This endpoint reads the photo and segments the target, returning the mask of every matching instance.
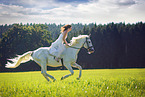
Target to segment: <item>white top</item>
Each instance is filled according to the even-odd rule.
[[[52,55],[56,56],[60,56],[61,52],[63,52],[65,48],[64,44],[62,43],[64,43],[63,38],[63,33],[61,33],[56,41],[52,43],[51,47],[49,51]],[[66,38],[67,38],[67,37],[66,36]]]

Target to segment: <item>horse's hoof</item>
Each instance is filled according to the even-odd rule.
[[[63,80],[65,78],[63,77],[60,79]]]
[[[76,78],[78,80],[81,78],[78,78],[80,77]]]
[[[52,81],[55,82],[57,80],[55,79]]]

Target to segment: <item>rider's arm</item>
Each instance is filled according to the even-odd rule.
[[[64,41],[66,45],[68,45],[67,40],[66,42],[67,31],[64,31],[63,34],[63,41]]]

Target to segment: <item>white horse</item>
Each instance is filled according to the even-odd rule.
[[[18,67],[21,63],[24,63],[30,60],[33,60],[41,66],[41,71],[42,75],[46,78],[47,81],[51,81],[49,79],[50,77],[53,81],[57,80],[52,76],[50,75],[46,72],[47,70],[47,66],[56,67],[62,66],[62,61],[58,62],[55,60],[54,59],[55,56],[51,55],[49,51],[51,47],[41,47],[34,51],[29,51],[25,53],[22,55],[18,55],[18,57],[11,59],[7,59],[11,61],[11,63],[9,62],[8,61],[5,67],[8,68],[14,68]],[[72,68],[73,67],[78,68],[79,70],[79,77],[76,79],[80,79],[81,75],[82,67],[76,63],[77,57],[78,52],[80,51],[81,47],[86,47],[84,48],[88,49],[88,53],[90,54],[94,52],[94,49],[92,43],[90,39],[90,36],[86,35],[81,35],[77,37],[73,37],[71,41],[71,46],[68,46],[64,45],[65,47],[65,49],[61,56],[60,56],[63,60],[64,65],[71,73],[62,77],[61,80],[62,80],[74,74],[74,72]]]

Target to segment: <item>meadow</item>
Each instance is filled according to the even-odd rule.
[[[74,75],[66,79],[61,81],[61,77],[69,73],[69,71],[67,70],[60,70],[48,71],[46,72],[54,76],[57,80],[58,81],[52,82],[47,82],[47,80],[42,76],[40,71],[24,72],[16,72],[0,73],[0,97],[145,97],[145,69],[90,69],[88,70],[83,70],[81,79],[79,80],[75,79],[78,77],[79,72],[78,70],[74,70]]]

